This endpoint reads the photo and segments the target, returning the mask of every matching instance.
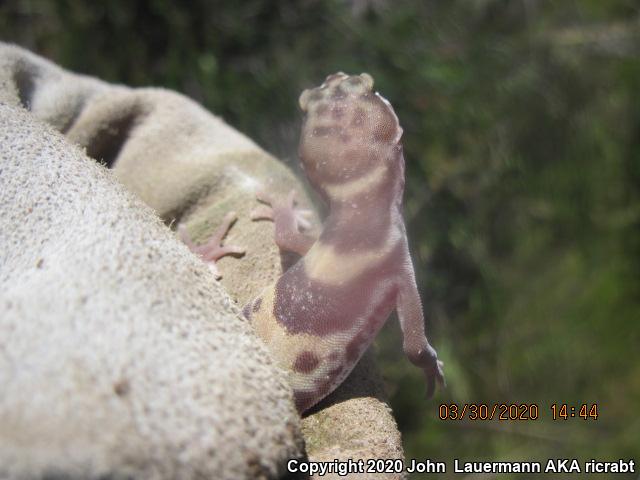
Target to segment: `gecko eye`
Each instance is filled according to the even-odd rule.
[[[299,98],[299,105],[302,111],[305,112],[307,111],[308,98],[309,94],[309,90],[305,89],[301,94]]]
[[[367,88],[369,91],[373,90],[374,82],[372,76],[367,73],[361,73],[360,77]]]
[[[299,106],[303,112],[307,112],[310,105],[315,102],[321,99],[323,95],[318,89],[314,88],[315,89],[307,89],[303,91],[299,98]]]
[[[355,76],[351,76],[344,82],[356,86],[362,86],[361,90],[363,93],[368,91],[372,91],[374,83],[373,79],[370,74],[365,73]]]

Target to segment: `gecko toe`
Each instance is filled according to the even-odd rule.
[[[251,220],[255,221],[258,220],[273,220],[273,209],[266,205],[260,205],[251,211],[249,215]]]
[[[438,360],[437,363],[437,370],[436,377],[438,382],[442,388],[446,388],[446,381],[443,370],[443,365],[444,365],[442,361]]]
[[[274,201],[274,197],[269,193],[265,190],[258,190],[256,193],[256,199],[261,202],[266,204],[273,205]]]
[[[434,394],[436,389],[436,384],[443,388],[447,387],[446,386],[446,382],[443,371],[443,362],[437,359],[434,366],[424,370],[427,381],[427,392],[426,394],[428,399],[432,398]]]

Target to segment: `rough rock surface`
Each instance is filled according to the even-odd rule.
[[[0,232],[1,277],[0,320],[0,477],[19,478],[59,474],[82,478],[106,475],[140,478],[251,478],[260,474],[276,479],[287,457],[302,455],[297,435],[298,423],[284,379],[272,365],[266,351],[238,316],[237,310],[205,265],[180,244],[151,211],[113,179],[113,175],[84,156],[61,137],[16,108],[0,104]]]
[[[268,186],[282,193],[302,187],[288,169],[237,131],[181,95],[161,89],[132,89],[69,73],[21,48],[0,44],[0,340],[0,477],[40,478],[45,472],[93,479],[103,475],[143,478],[276,478],[284,475],[285,460],[303,454],[289,389],[248,326],[237,316],[237,308],[280,275],[281,265],[270,222],[250,222],[248,212],[255,207],[255,190]],[[403,457],[398,430],[382,395],[371,355],[367,355],[346,382],[303,421],[303,432],[311,460]],[[204,240],[230,209],[240,217],[225,241],[248,249],[243,258],[226,257],[219,264],[224,279],[217,283],[206,267],[182,245],[165,225],[185,224],[195,241]],[[84,148],[87,155],[111,170],[94,163],[71,144]],[[119,186],[123,184],[151,209]],[[302,206],[309,206],[309,199],[301,194]]]

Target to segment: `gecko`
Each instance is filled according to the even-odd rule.
[[[263,203],[250,215],[253,220],[268,218],[275,223],[275,242],[282,251],[296,252],[301,258],[243,308],[243,314],[272,353],[278,365],[287,372],[298,412],[302,414],[334,390],[344,381],[373,341],[391,313],[396,310],[403,337],[403,350],[410,361],[423,370],[427,385],[427,397],[432,396],[436,383],[444,385],[443,364],[426,338],[423,310],[415,279],[402,212],[405,166],[401,139],[403,131],[391,104],[373,89],[373,78],[367,74],[349,76],[340,72],[327,77],[320,87],[303,91],[298,102],[304,115],[298,152],[302,167],[310,184],[329,208],[318,238],[305,234],[302,212],[296,209],[295,190],[282,199],[261,191],[256,198]],[[182,228],[180,235],[189,247],[208,261],[214,262],[223,255],[241,252],[237,247],[221,247],[220,242],[233,220],[232,212],[205,245],[195,245]]]

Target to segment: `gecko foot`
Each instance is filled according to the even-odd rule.
[[[241,255],[245,253],[245,249],[241,247],[230,245],[221,246],[221,243],[231,226],[237,219],[235,212],[229,212],[224,218],[222,223],[212,234],[207,242],[200,245],[196,245],[191,238],[183,224],[179,225],[178,232],[181,239],[189,248],[193,252],[199,256],[208,263],[210,268],[217,279],[222,277],[216,265],[216,261],[227,255]]]
[[[422,369],[426,378],[427,387],[426,398],[431,398],[435,391],[436,383],[443,387],[446,387],[446,383],[443,370],[443,362],[438,360],[437,353],[432,346],[426,343],[426,346],[415,347],[405,346],[404,350],[411,362]]]
[[[301,232],[311,228],[311,224],[308,218],[313,213],[309,210],[296,208],[296,191],[292,189],[284,199],[278,199],[264,191],[258,192],[256,196],[259,201],[263,203],[250,213],[250,219],[255,220],[267,219],[272,220],[275,224],[275,242],[281,250],[294,252],[303,255],[307,252],[315,240]]]
[[[292,216],[295,223],[295,227],[299,230],[307,230],[311,228],[311,224],[308,219],[312,214],[311,210],[307,209],[300,209],[295,206],[297,202],[295,190],[291,190],[285,199],[278,199],[264,191],[257,192],[256,196],[258,200],[264,204],[257,207],[250,213],[250,219],[255,220],[266,219],[275,221],[276,214],[276,210],[284,210],[287,214]]]

